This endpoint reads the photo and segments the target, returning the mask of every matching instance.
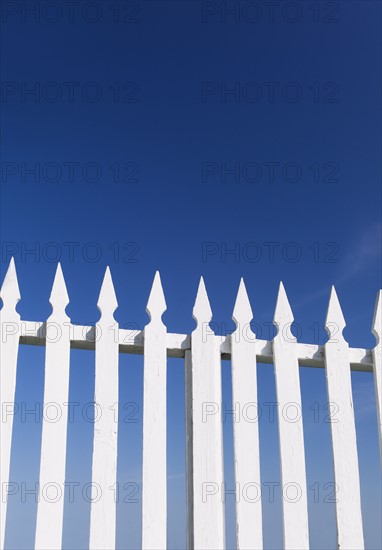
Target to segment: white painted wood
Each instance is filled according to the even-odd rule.
[[[161,319],[166,306],[158,273],[155,278],[147,307],[151,320],[144,330],[120,330],[113,316],[117,303],[110,272],[107,268],[98,303],[102,316],[96,327],[72,325],[65,312],[68,298],[60,266],[57,270],[50,301],[54,310],[48,320],[48,339],[45,323],[21,321],[15,307],[20,297],[14,263],[12,259],[1,292],[4,305],[0,313],[0,396],[3,420],[0,424],[0,472],[2,485],[9,480],[12,427],[12,415],[5,412],[4,405],[13,406],[15,395],[18,344],[46,345],[44,404],[55,402],[59,405],[68,400],[70,348],[96,349],[95,398],[97,413],[94,434],[92,481],[95,485],[92,496],[98,500],[91,505],[90,550],[115,548],[116,509],[115,492],[117,456],[118,352],[144,354],[144,425],[142,546],[144,550],[161,549],[166,547],[166,357],[185,357],[186,451],[188,521],[188,549],[219,550],[225,547],[222,424],[221,359],[232,359],[233,402],[241,405],[257,400],[256,361],[271,364],[274,360],[279,413],[281,465],[284,490],[284,546],[288,549],[308,548],[305,466],[301,419],[292,416],[301,404],[298,365],[326,368],[328,399],[337,404],[336,423],[331,424],[335,480],[338,486],[336,510],[339,548],[362,549],[363,542],[358,463],[350,370],[374,372],[380,440],[381,436],[381,292],[378,297],[372,329],[377,341],[374,349],[349,348],[342,335],[345,324],[336,294],[333,288],[325,326],[331,338],[325,346],[297,343],[287,327],[294,319],[281,284],[274,321],[281,329],[273,342],[255,339],[249,328],[242,329],[253,317],[243,281],[240,286],[233,316],[236,323],[236,332],[225,337],[215,336],[209,328],[212,314],[202,278],[193,313],[198,326],[191,335],[167,333]],[[259,456],[257,423],[243,422],[240,414],[238,423],[234,423],[235,474],[240,493],[237,508],[237,546],[242,550],[262,547],[261,507],[243,499],[243,486],[254,481],[260,486]],[[67,429],[66,407],[59,407],[62,414],[56,423],[44,419],[43,428],[40,473],[41,487],[55,483],[59,487],[64,485]],[[35,544],[38,550],[61,548],[63,509],[63,498],[54,503],[41,499],[38,506]],[[6,503],[0,498],[0,548],[4,546]],[[302,491],[296,504],[289,502],[294,494],[284,489],[288,483],[296,484]],[[51,334],[57,329],[62,330],[55,342]],[[285,411],[284,405],[296,407]]]
[[[236,489],[239,493],[236,497],[236,534],[237,548],[241,550],[259,550],[263,549],[261,491],[256,494],[257,488],[261,488],[260,471],[260,458],[258,421],[252,421],[255,416],[254,407],[251,407],[251,414],[246,414],[247,408],[250,403],[258,404],[257,391],[256,350],[256,336],[251,330],[250,325],[253,315],[243,279],[241,280],[233,313],[233,318],[236,324],[236,329],[232,336],[232,396],[234,443],[235,475]]]
[[[14,260],[12,257],[1,289],[0,296],[3,301],[3,306],[0,312],[0,409],[1,413],[0,426],[0,477],[2,492],[9,481],[11,448],[13,424],[13,415],[16,384],[17,362],[21,326],[20,317],[16,310],[16,306],[20,299],[20,294]],[[7,499],[3,497],[0,501],[0,548],[4,548],[7,507]]]
[[[118,326],[113,316],[118,305],[109,268],[107,267],[97,306],[101,313],[101,317],[97,324],[98,337],[96,343],[95,374],[95,395],[94,399],[98,417],[94,424],[93,458],[92,465],[92,496],[90,526],[90,550],[111,549],[115,548],[116,522],[116,508],[115,495],[117,467],[117,436],[118,428],[117,415],[118,393],[118,340],[115,336]]]
[[[58,264],[50,299],[53,310],[47,322],[48,337],[46,343],[44,394],[44,413],[43,417],[38,506],[35,539],[35,548],[42,550],[57,550],[61,548],[62,540],[64,502],[67,429],[67,406],[63,405],[69,401],[70,343],[69,318],[64,311],[69,303],[69,298],[60,264]]]
[[[305,367],[325,368],[325,359],[324,346],[302,343],[295,343],[296,351],[300,364]],[[143,354],[144,348],[143,331],[119,329],[118,336],[120,353],[137,354]],[[95,350],[94,326],[86,326],[70,324],[71,336],[71,349]],[[21,336],[20,343],[24,344],[41,346],[45,345],[43,322],[21,321]],[[167,356],[181,358],[191,349],[191,336],[186,334],[167,333],[166,338]],[[349,357],[351,370],[363,372],[373,372],[373,357],[371,349],[359,348],[349,348]],[[273,351],[272,342],[259,339],[257,345],[257,363],[273,364]],[[222,360],[229,360],[231,356],[231,335],[223,336],[216,336]]]
[[[379,434],[380,451],[381,467],[382,465],[382,291],[378,292],[373,322],[372,331],[376,339],[376,345],[373,351],[373,363],[374,379],[377,414]]]
[[[338,411],[330,423],[332,439],[335,482],[337,486],[336,504],[337,538],[338,548],[359,550],[364,548],[364,543],[362,521],[357,447],[348,347],[342,333],[346,325],[335,289],[332,287],[328,310],[325,324],[329,339],[325,346],[326,360],[326,374],[328,402],[335,403]]]
[[[194,524],[193,515],[194,511],[193,484],[193,450],[192,407],[192,369],[191,350],[187,350],[185,353],[185,407],[186,429],[186,491],[187,513],[187,522],[186,526],[187,532],[186,536],[187,540],[187,550],[194,550],[194,534],[193,530]]]
[[[283,537],[285,550],[304,550],[309,548],[308,512],[304,442],[300,384],[298,359],[296,353],[296,339],[291,332],[291,325],[294,319],[283,284],[280,284],[274,319],[274,325],[278,328],[278,332],[273,341],[274,362],[278,413],[280,455],[281,477],[283,492],[282,504],[283,510]]]
[[[167,487],[166,472],[166,374],[167,368],[166,345],[166,328],[161,318],[166,309],[166,304],[161,283],[159,272],[156,273],[146,310],[150,317],[150,321],[144,331],[144,390],[143,413],[143,472],[142,495],[142,550],[162,550],[166,548]]]
[[[212,318],[212,314],[203,278],[201,278],[193,313],[197,326],[192,334],[191,345],[192,360],[191,375],[192,396],[191,401],[192,410],[193,476],[193,518],[194,548],[199,550],[221,550],[225,548],[225,525],[223,497],[222,493],[223,473],[223,453],[221,411],[222,403],[221,374],[220,352],[216,343],[216,339],[208,325]],[[207,416],[207,407],[216,412]]]

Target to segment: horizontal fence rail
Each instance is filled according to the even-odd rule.
[[[382,361],[381,357],[382,293],[378,293],[372,329],[377,342],[373,349],[351,348],[343,338],[345,322],[335,289],[331,292],[325,326],[329,338],[325,346],[299,343],[290,330],[294,319],[284,287],[280,284],[274,319],[278,332],[272,341],[257,339],[250,326],[253,316],[245,285],[241,281],[233,314],[236,330],[227,336],[216,336],[210,327],[212,312],[204,282],[201,278],[193,311],[196,327],[192,334],[168,333],[161,317],[167,309],[159,273],[155,276],[147,306],[150,321],[143,330],[120,329],[113,315],[118,305],[110,272],[107,267],[97,305],[102,317],[94,326],[73,325],[65,312],[69,299],[62,270],[58,264],[50,298],[52,313],[46,322],[22,321],[16,310],[20,295],[14,261],[11,260],[1,290],[2,308],[0,312],[0,401],[2,418],[0,424],[0,471],[2,488],[9,483],[10,463],[14,405],[19,344],[45,346],[44,404],[68,402],[69,391],[70,349],[95,350],[95,381],[94,404],[106,411],[93,434],[92,481],[104,490],[116,483],[118,423],[113,420],[115,412],[111,406],[118,402],[119,381],[118,377],[119,353],[144,355],[143,409],[142,550],[163,550],[166,546],[167,529],[166,460],[166,417],[167,357],[184,358],[185,374],[186,437],[187,543],[189,550],[223,550],[225,546],[225,508],[221,498],[204,499],[202,493],[207,483],[211,496],[224,481],[222,420],[218,414],[211,414],[208,422],[202,422],[202,408],[205,403],[222,404],[221,360],[231,360],[233,403],[257,402],[257,363],[273,363],[278,404],[294,403],[301,406],[299,366],[325,368],[328,401],[339,403],[340,423],[330,423],[335,481],[345,497],[336,502],[337,542],[339,549],[364,549],[357,447],[350,371],[374,372],[374,377],[380,448],[382,461]],[[302,495],[297,503],[283,501],[283,543],[286,550],[309,549],[309,535],[303,418],[294,423],[286,422],[279,410],[280,473],[283,484],[298,483]],[[68,417],[64,413],[56,424],[43,420],[39,485],[53,481],[63,487],[65,475]],[[235,481],[240,488],[250,482],[260,483],[260,449],[258,423],[234,423],[234,441]],[[112,492],[105,491],[110,497],[91,501],[89,549],[113,550],[116,539],[116,506]],[[38,504],[34,548],[54,550],[62,548],[63,502],[49,503],[40,497]],[[252,550],[263,548],[262,515],[261,501],[255,504],[240,498],[236,503],[236,529],[237,549]],[[0,549],[4,549],[7,506],[7,498],[0,500]]]
[[[9,324],[9,331],[15,330],[19,336],[21,344],[45,346],[47,322],[21,321],[19,329]],[[299,364],[308,367],[318,367],[325,368],[325,346],[301,343],[296,343],[296,351]],[[119,352],[130,354],[144,354],[144,331],[119,329],[118,334]],[[94,326],[83,326],[69,324],[70,332],[70,348],[75,349],[94,350],[96,338]],[[373,356],[375,349],[349,348],[349,359],[351,371],[373,372],[374,361]],[[191,336],[185,334],[167,333],[166,340],[167,357],[178,358],[184,358],[187,351],[191,351]],[[273,363],[273,346],[271,341],[259,339],[255,343],[257,360],[260,363]],[[232,334],[224,336],[214,335],[220,350],[222,360],[231,360]]]

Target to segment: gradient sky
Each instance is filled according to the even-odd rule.
[[[331,284],[335,284],[347,323],[344,335],[352,347],[371,348],[376,344],[371,329],[376,293],[381,287],[381,5],[379,1],[279,2],[272,12],[266,2],[114,1],[81,2],[81,4],[4,1],[1,7],[1,278],[14,255],[22,298],[17,309],[25,320],[45,321],[51,310],[48,301],[57,261],[61,261],[71,301],[66,311],[75,324],[94,324],[100,316],[96,304],[105,267],[110,266],[120,307],[115,315],[122,327],[142,329],[148,320],[145,308],[155,271],[160,271],[168,308],[163,318],[170,332],[189,333],[196,327],[191,312],[200,275],[204,276],[218,333],[233,331],[232,312],[240,277],[244,276],[254,313],[256,335],[269,340],[279,280],[283,280],[294,313],[300,342],[324,343],[324,322]],[[315,503],[313,488],[309,493],[311,548],[335,548],[334,509],[327,484],[333,482],[329,426],[325,421],[325,379],[323,369],[301,369],[308,484],[319,486],[320,496]],[[117,548],[137,548],[140,543],[142,412],[142,357],[120,355],[120,401],[128,407],[120,424],[118,482],[137,484],[137,502],[131,502],[129,487],[121,493],[129,501],[118,503]],[[372,374],[352,373],[357,428],[366,548],[380,549],[381,482]],[[168,546],[173,549],[185,548],[184,361],[172,359],[168,366]],[[18,414],[15,419],[11,479],[32,486],[38,478],[41,421]],[[67,478],[85,485],[90,479],[93,425],[80,415],[69,425]],[[16,401],[29,409],[43,397],[44,348],[21,348],[16,393]],[[10,500],[7,548],[30,548],[33,543],[36,507],[33,496],[22,503],[19,494]],[[86,548],[89,526],[89,504],[78,495],[72,505],[65,496],[64,548]],[[85,405],[93,400],[94,352],[72,351],[70,399]],[[262,482],[279,482],[277,424],[264,410],[260,428]],[[276,490],[273,504],[264,489],[264,539],[267,550],[281,547],[281,498]],[[259,365],[259,404],[276,401],[272,365]],[[225,467],[228,488],[233,488],[232,425],[230,415],[224,423]],[[233,495],[227,495],[227,548],[235,548]],[[231,406],[229,361],[222,365],[224,401]]]

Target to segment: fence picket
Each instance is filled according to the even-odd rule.
[[[246,406],[257,402],[256,344],[256,335],[252,332],[249,324],[253,317],[251,308],[243,279],[241,279],[233,314],[233,318],[236,324],[236,329],[231,338],[232,362],[232,391],[234,442],[235,472],[236,492],[240,492],[236,496],[236,529],[237,547],[241,550],[255,550],[263,548],[262,525],[262,518],[259,441],[258,422],[252,422],[253,410],[249,413]],[[246,495],[246,491],[253,491],[254,487],[258,494],[257,501],[252,495],[250,500]],[[244,417],[247,413],[251,420]]]
[[[381,465],[382,467],[382,291],[379,291],[377,297],[373,322],[372,332],[376,338],[376,345],[373,350],[373,363],[374,379],[376,402],[379,433],[380,453]]]
[[[187,550],[194,550],[194,522],[193,517],[194,509],[193,486],[193,430],[192,407],[192,369],[191,350],[187,350],[185,353],[185,408],[186,430],[186,489],[187,511],[187,523],[186,521],[187,531],[186,535],[187,539]]]
[[[0,410],[1,414],[0,425],[0,476],[2,493],[9,481],[11,448],[12,438],[14,405],[16,384],[17,363],[21,325],[20,316],[16,310],[16,306],[20,299],[20,294],[14,260],[12,257],[0,293],[3,304],[0,314],[1,321],[0,326]],[[7,507],[7,499],[2,494],[0,500],[0,548],[4,548]]]
[[[118,324],[114,319],[113,314],[118,305],[109,268],[107,268],[105,274],[97,306],[101,313],[101,317],[97,324],[96,336],[95,379],[95,414],[92,471],[92,494],[89,550],[111,549],[115,548],[116,524],[116,503],[115,494],[117,490],[116,481],[117,454],[118,410],[118,355],[119,351],[118,336]]]
[[[223,454],[221,412],[222,400],[220,351],[215,336],[209,327],[209,323],[213,317],[203,279],[201,278],[193,312],[193,317],[198,324],[191,337],[191,388],[192,396],[188,403],[192,408],[192,463],[193,489],[192,494],[194,548],[210,550],[222,550],[225,546],[224,510],[222,494],[223,486]]]
[[[338,548],[359,550],[364,548],[361,508],[357,446],[349,358],[349,347],[342,334],[346,324],[334,287],[332,286],[325,326],[329,339],[325,346],[325,354],[327,389],[329,407],[335,406],[335,413],[330,422],[332,439],[334,470],[334,474],[337,492],[336,512]]]
[[[70,356],[70,320],[64,311],[69,301],[64,279],[60,264],[58,264],[50,299],[53,310],[47,322],[47,331],[45,365],[44,398],[44,415],[43,420],[39,488],[39,500],[37,514],[35,545],[39,550],[54,550],[61,549],[63,520],[67,427],[67,407],[63,404],[68,402],[69,388]],[[53,422],[50,418],[49,409],[53,409]]]
[[[144,331],[144,390],[143,413],[143,472],[142,495],[142,550],[162,550],[166,548],[166,509],[167,505],[166,488],[166,374],[167,367],[166,346],[166,328],[161,319],[162,314],[167,310],[159,273],[157,272],[155,277],[146,310],[150,316],[150,321]]]
[[[280,284],[274,319],[274,324],[278,328],[278,332],[273,341],[274,362],[278,413],[280,453],[281,477],[282,484],[283,528],[284,550],[301,550],[309,548],[307,495],[301,397],[298,359],[295,350],[296,339],[291,332],[291,325],[294,319],[283,284]]]

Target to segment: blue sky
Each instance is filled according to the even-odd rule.
[[[94,324],[99,317],[96,304],[105,267],[110,265],[119,303],[116,318],[123,327],[143,328],[148,320],[145,308],[155,271],[160,271],[168,307],[164,320],[170,332],[190,333],[194,328],[192,309],[200,276],[205,276],[216,332],[233,331],[232,312],[240,277],[244,276],[254,313],[254,325],[260,338],[270,339],[269,324],[272,320],[279,281],[283,280],[299,329],[299,340],[322,344],[327,336],[323,327],[331,284],[335,284],[348,326],[343,333],[352,347],[373,347],[376,341],[370,331],[376,294],[381,287],[381,132],[380,29],[381,7],[378,1],[282,2],[271,13],[265,2],[143,1],[131,2],[84,2],[69,12],[64,2],[52,2],[49,10],[37,2],[37,13],[30,13],[31,2],[4,2],[2,6],[1,109],[1,273],[3,279],[11,254],[15,258],[22,298],[18,308],[23,319],[44,321],[51,312],[48,301],[57,261],[61,260],[71,302],[66,311],[75,324]],[[379,461],[374,395],[371,374],[352,374],[358,437],[366,543],[369,550],[382,547],[378,519],[381,509]],[[183,548],[185,543],[184,434],[183,362],[169,360],[168,480],[169,548]],[[324,371],[301,369],[308,481],[321,487],[333,481],[328,424],[314,421],[313,407],[325,405]],[[118,481],[140,483],[142,396],[142,357],[121,356],[121,402],[138,404],[137,422],[121,422]],[[41,423],[31,418],[24,422],[16,418],[11,479],[37,481]],[[69,426],[68,479],[90,482],[92,424],[79,418]],[[43,349],[21,349],[16,399],[30,405],[43,399]],[[9,548],[29,548],[33,539],[36,506],[32,498],[22,505],[17,497],[11,501],[7,543]],[[77,351],[72,352],[70,400],[87,403],[93,399],[94,354]],[[335,547],[334,505],[310,498],[311,548]],[[89,505],[81,498],[65,506],[64,548],[84,548],[88,537]],[[279,480],[277,425],[266,416],[260,422],[263,481]],[[136,548],[140,541],[140,507],[139,503],[118,504],[117,548]],[[264,504],[265,547],[278,549],[281,539],[280,497]],[[276,401],[272,366],[259,365],[259,402]],[[233,482],[232,426],[224,423],[226,476]],[[233,497],[227,497],[227,547],[234,548]],[[229,362],[223,362],[223,391],[227,407],[230,402]],[[24,530],[16,528],[22,513]]]

